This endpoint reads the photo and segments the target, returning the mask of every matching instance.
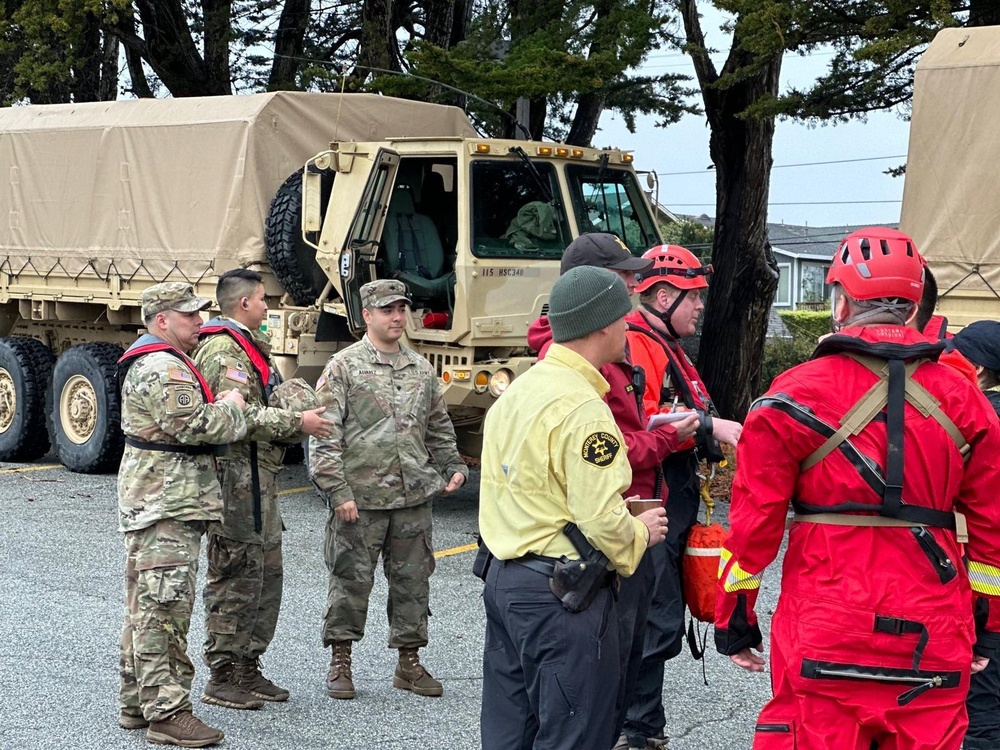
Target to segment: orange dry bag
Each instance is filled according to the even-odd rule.
[[[704,525],[699,523],[690,529],[684,554],[683,567],[683,590],[686,603],[693,617],[701,622],[714,623],[718,571],[722,547],[726,532],[719,523]]]

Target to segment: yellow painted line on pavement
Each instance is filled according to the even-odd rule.
[[[0,469],[0,474],[19,473],[26,472],[41,471],[53,469],[62,468],[62,464],[51,465],[33,466],[20,468],[6,469]]]
[[[478,544],[474,543],[469,544],[438,551],[434,553],[434,557],[438,559],[463,553],[478,549]]]
[[[478,543],[469,544],[438,551],[434,553],[434,558],[439,559],[460,554],[478,549]],[[280,495],[289,495],[309,491],[315,489],[311,486],[300,487],[283,490],[278,493]]]

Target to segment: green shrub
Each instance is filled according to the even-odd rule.
[[[816,346],[815,338],[811,342],[803,336],[788,338],[775,337],[768,340],[765,345],[760,383],[762,393],[767,390],[775,377],[786,370],[808,360]]]
[[[814,311],[810,310],[783,310],[778,312],[779,317],[794,339],[809,341],[814,347],[820,336],[831,332],[831,315],[829,310]]]

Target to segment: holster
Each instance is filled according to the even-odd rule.
[[[553,575],[550,580],[550,589],[568,611],[576,613],[588,608],[600,590],[608,584],[614,573],[606,570],[602,565],[584,560],[572,560],[562,557],[554,565]]]
[[[485,582],[491,563],[494,557],[480,535],[477,539],[479,547],[473,563],[473,574]]]
[[[570,560],[564,556],[554,563],[553,573],[550,582],[550,589],[568,611],[576,613],[585,610],[593,601],[600,589],[616,581],[616,573],[607,570],[608,557],[592,546],[575,524],[568,523],[563,530],[581,556],[579,560]]]

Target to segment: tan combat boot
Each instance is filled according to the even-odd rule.
[[[417,648],[400,648],[398,664],[393,679],[393,686],[402,689],[409,690],[418,695],[435,697],[443,695],[443,687],[441,683],[433,678],[420,662]]]
[[[211,668],[211,676],[201,697],[202,702],[233,709],[248,710],[255,710],[261,708],[264,704],[264,700],[251,693],[237,682],[236,666],[234,662],[228,662]]]
[[[236,684],[254,696],[266,701],[277,702],[287,701],[290,695],[289,691],[276,685],[262,674],[259,658],[251,660],[244,660],[236,664],[234,673]]]
[[[153,744],[168,745],[173,745],[181,747],[198,748],[203,747],[221,742],[224,737],[224,732],[208,726],[198,719],[189,711],[180,711],[163,720],[151,722],[147,731],[147,740]]]
[[[351,662],[351,655],[352,641],[347,641],[333,643],[330,668],[326,680],[327,691],[329,696],[336,699],[354,699],[356,694],[352,679]]]

